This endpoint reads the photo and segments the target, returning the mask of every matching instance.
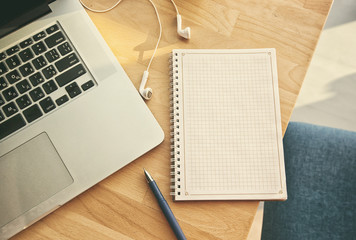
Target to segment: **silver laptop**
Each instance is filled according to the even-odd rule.
[[[0,161],[0,239],[7,239],[52,211],[156,146],[163,141],[164,135],[161,128],[89,18],[77,0],[60,0],[48,2],[44,0],[11,0],[2,5],[0,21]]]

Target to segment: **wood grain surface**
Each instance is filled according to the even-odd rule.
[[[258,205],[258,201],[219,201],[173,202],[169,195],[170,189],[169,67],[168,61],[171,50],[177,48],[237,49],[246,48],[276,48],[283,132],[287,126],[319,37],[333,0],[201,0],[189,1],[177,0],[176,3],[183,19],[182,25],[191,27],[192,35],[190,40],[184,40],[176,34],[176,12],[170,0],[153,0],[157,7],[162,21],[163,33],[161,43],[151,66],[147,85],[153,89],[153,97],[147,104],[165,132],[165,139],[163,143],[151,151],[96,185],[27,229],[16,235],[14,239],[176,239],[144,178],[143,167],[147,169],[155,179],[188,239],[204,240],[209,239],[246,239]],[[159,29],[153,8],[148,0],[123,0],[115,9],[106,13],[88,13],[95,24],[137,89],[155,47]],[[82,0],[94,9],[104,9],[114,4],[117,0]]]

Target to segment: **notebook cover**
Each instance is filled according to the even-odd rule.
[[[173,51],[171,59],[171,82],[172,92],[171,99],[172,173],[172,194],[174,200],[232,200],[236,199],[253,200],[285,200],[287,196],[284,163],[278,81],[275,49],[213,50],[180,49]]]

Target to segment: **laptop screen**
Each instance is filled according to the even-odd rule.
[[[21,27],[42,16],[50,12],[51,11],[48,5],[49,0],[8,0],[1,5],[0,12],[0,38],[13,31]]]

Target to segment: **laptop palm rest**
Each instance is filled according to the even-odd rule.
[[[46,133],[42,133],[11,151],[0,157],[0,228],[37,205],[46,200],[71,184],[73,180],[55,148]]]

